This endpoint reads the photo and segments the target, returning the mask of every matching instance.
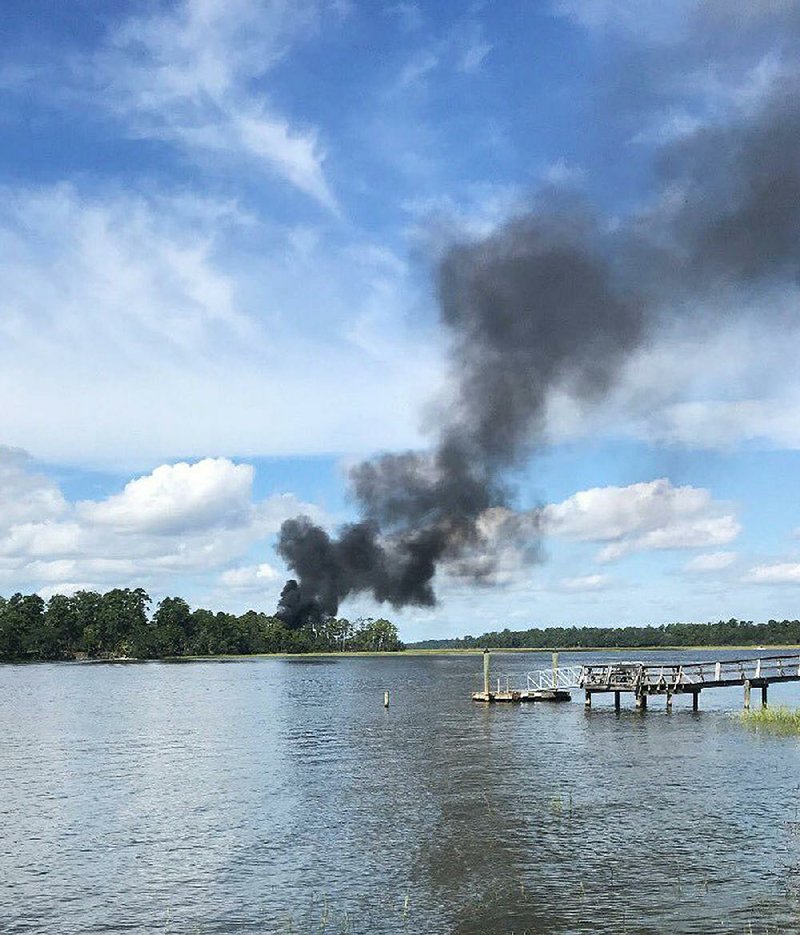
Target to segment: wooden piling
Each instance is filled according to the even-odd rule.
[[[645,692],[641,692],[636,694],[635,707],[638,709],[643,711],[647,709],[647,696]]]
[[[388,709],[389,708],[390,700],[390,694],[388,690],[384,692],[384,707]]]
[[[766,709],[768,705],[767,704],[768,687],[765,683],[761,688],[761,694],[762,696],[761,700],[762,704],[762,708]]]
[[[483,654],[484,684],[484,691],[488,700],[490,693],[490,653],[487,647]]]
[[[673,703],[673,697],[671,692],[667,692],[666,697],[666,707],[667,711],[671,711]]]
[[[744,709],[749,711],[750,707],[751,684],[749,680],[744,680]]]
[[[585,708],[590,710],[592,703],[591,692],[587,690],[585,693]]]
[[[614,702],[615,710],[618,714],[620,712],[621,704],[621,693],[618,691],[614,691]]]
[[[700,691],[696,691],[692,693],[693,699],[692,704],[693,712],[697,712],[699,709],[699,697]]]
[[[553,689],[557,689],[558,687],[557,681],[558,675],[558,660],[559,656],[558,652],[553,652],[552,655]]]

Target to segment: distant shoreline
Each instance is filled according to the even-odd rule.
[[[230,661],[254,659],[284,659],[389,658],[439,656],[481,656],[485,648],[452,648],[430,649],[410,648],[392,651],[367,651],[280,653],[256,653],[168,656],[147,658],[121,657],[52,660],[12,660],[0,661],[0,665],[35,665],[57,663],[75,665],[120,664],[132,664],[148,662],[164,662],[173,663],[215,661]],[[574,647],[542,648],[516,647],[486,647],[494,654],[516,654],[591,653],[628,654],[645,653],[709,651],[773,652],[778,653],[782,650],[800,650],[800,644],[755,645],[751,644],[720,644],[704,646]]]
[[[393,651],[365,651],[286,653],[255,653],[173,656],[166,656],[153,659],[84,660],[88,662],[130,662],[145,661],[192,662],[222,660],[283,658],[298,659],[321,658],[331,659],[340,658],[389,658],[429,656],[481,656],[485,650],[481,648],[452,648],[430,649],[409,648]],[[800,644],[753,645],[741,644],[692,646],[602,647],[562,647],[550,649],[519,647],[513,648],[487,647],[493,654],[509,654],[596,653],[681,652],[725,650],[758,651],[800,649]]]

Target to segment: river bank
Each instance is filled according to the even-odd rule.
[[[122,656],[90,657],[56,660],[37,660],[21,659],[0,661],[0,665],[32,665],[60,663],[87,665],[108,664],[132,664],[146,662],[171,662],[229,661],[266,658],[287,659],[383,658],[446,657],[481,656],[485,648],[455,648],[427,649],[410,647],[402,650],[386,651],[348,651],[293,653],[256,653],[189,655],[168,655],[157,657],[140,657]],[[697,646],[638,646],[634,647],[564,646],[554,648],[502,647],[487,646],[488,650],[496,655],[505,654],[512,655],[566,653],[584,654],[599,653],[609,654],[666,653],[681,652],[738,651],[752,653],[777,654],[784,650],[800,650],[800,644],[774,644],[773,645],[721,644]]]

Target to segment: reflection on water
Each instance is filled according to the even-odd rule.
[[[236,663],[0,666],[2,761],[0,783],[0,930],[4,933],[282,933],[323,932],[488,935],[492,933],[800,933],[800,740],[745,731],[731,715],[742,706],[740,690],[707,690],[695,715],[689,698],[677,697],[671,715],[654,699],[645,715],[596,697],[592,712],[584,712],[581,697],[566,705],[490,706],[471,703],[470,692],[482,682],[480,657],[445,657],[248,660]],[[520,672],[550,663],[548,654],[494,656],[497,670]],[[800,704],[798,684],[772,687],[770,702]],[[668,654],[676,660],[738,654]],[[391,689],[392,707],[383,709],[383,690]],[[561,654],[563,665],[590,658]]]

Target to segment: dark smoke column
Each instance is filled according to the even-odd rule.
[[[492,580],[498,544],[510,543],[530,560],[537,560],[535,515],[514,513],[507,479],[543,442],[545,406],[556,389],[587,405],[603,400],[615,386],[623,363],[676,320],[702,334],[716,316],[733,318],[742,293],[762,289],[758,325],[772,327],[770,316],[783,315],[782,325],[792,324],[767,291],[779,283],[796,285],[800,270],[800,82],[783,77],[758,112],[749,112],[729,125],[702,129],[664,150],[659,161],[663,192],[682,191],[682,202],[656,196],[648,211],[611,225],[574,201],[567,208],[550,205],[510,223],[485,240],[454,246],[440,264],[438,283],[441,322],[451,338],[450,380],[452,391],[430,451],[383,455],[354,467],[349,478],[362,521],[343,528],[335,540],[304,516],[283,523],[277,550],[300,581],[286,584],[279,613],[294,626],[316,613],[335,614],[341,601],[352,593],[367,593],[396,607],[434,604],[433,576],[444,566],[472,579]]]
[[[452,337],[451,371],[455,403],[448,407],[432,451],[383,455],[354,467],[349,479],[363,521],[344,528],[336,540],[305,517],[284,522],[277,550],[300,580],[300,594],[291,598],[302,608],[317,607],[325,614],[336,614],[340,601],[351,593],[366,592],[397,607],[435,604],[433,578],[443,563],[457,568],[461,576],[490,580],[495,564],[481,521],[493,510],[504,512],[503,533],[518,540],[522,527],[507,516],[511,497],[505,479],[510,470],[522,465],[540,439],[547,393],[554,385],[567,382],[574,394],[586,397],[606,392],[619,360],[639,343],[643,318],[639,305],[619,293],[605,259],[593,243],[597,233],[587,220],[547,215],[516,222],[482,243],[458,246],[443,260],[439,277],[441,318]],[[529,538],[536,533],[536,522],[528,514],[524,527]],[[532,558],[539,554],[529,541],[525,553]]]

